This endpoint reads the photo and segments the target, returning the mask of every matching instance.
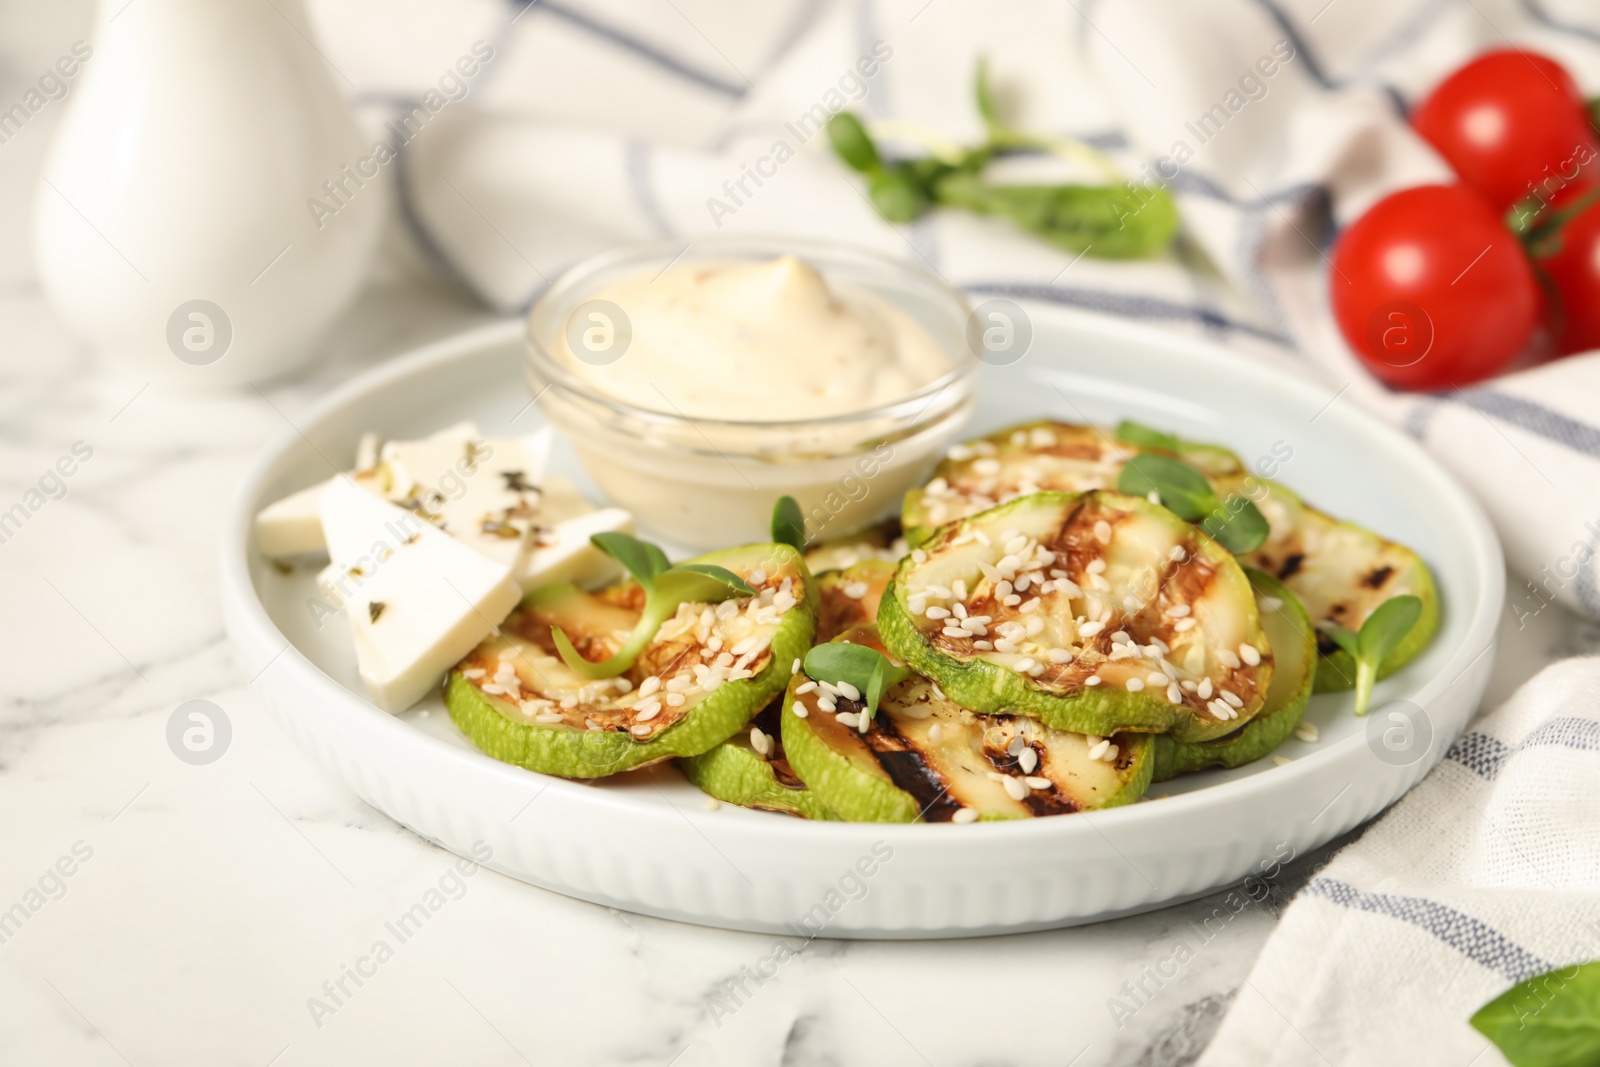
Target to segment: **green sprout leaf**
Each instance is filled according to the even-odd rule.
[[[1254,503],[1242,496],[1230,496],[1209,514],[1202,524],[1207,534],[1229,551],[1236,555],[1253,551],[1265,541],[1270,531],[1270,525]]]
[[[1218,509],[1219,501],[1209,481],[1196,469],[1173,458],[1153,453],[1143,453],[1133,457],[1125,463],[1118,479],[1117,490],[1126,494],[1144,497],[1154,490],[1162,505],[1186,521],[1195,521]]]
[[[841,111],[829,120],[827,128],[830,142],[836,154],[852,169],[865,174],[870,174],[881,170],[882,164],[877,148],[861,122],[853,113]]]
[[[871,201],[882,217],[888,221],[900,223],[913,221],[921,215],[927,206],[927,196],[908,169],[901,165],[874,173],[869,179],[868,192]]]
[[[1181,440],[1175,435],[1128,420],[1122,420],[1116,428],[1115,435],[1118,441],[1144,447],[1154,448],[1177,454],[1181,449]]]
[[[776,502],[771,519],[771,535],[774,543],[785,544],[802,553],[805,551],[806,537],[804,516],[798,503],[792,496],[784,495]]]
[[[1584,1067],[1600,1062],[1600,961],[1555,970],[1523,981],[1483,1006],[1471,1017],[1470,1024],[1494,1043],[1514,1067]]]
[[[880,700],[885,690],[912,676],[907,667],[896,663],[874,649],[846,642],[831,642],[812,648],[805,658],[803,668],[808,677],[835,685],[848,685],[858,692],[865,705],[865,713],[870,720],[875,714]]]
[[[986,125],[991,128],[1003,125],[999,117],[995,106],[991,87],[988,80],[987,57],[980,57],[977,63],[974,79],[974,93],[977,108]]]
[[[1356,661],[1355,708],[1356,716],[1364,716],[1369,707],[1379,668],[1384,660],[1414,627],[1422,611],[1422,602],[1418,597],[1407,594],[1390,598],[1369,614],[1358,633],[1333,623],[1324,624],[1321,629]]]
[[[561,659],[575,673],[592,680],[616,677],[629,669],[666,620],[672,617],[682,603],[714,603],[738,596],[752,596],[757,591],[736,574],[720,566],[688,563],[672,566],[660,547],[618,532],[592,535],[591,542],[627,568],[645,592],[645,603],[641,616],[620,649],[611,657],[598,662],[585,659],[559,627],[552,627],[552,638]]]

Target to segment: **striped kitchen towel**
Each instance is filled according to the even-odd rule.
[[[1360,838],[1318,872],[1290,906],[1243,985],[1199,1067],[1285,1067],[1324,1063],[1340,1067],[1484,1067],[1505,1062],[1467,1022],[1478,1008],[1522,979],[1600,957],[1600,814],[1595,786],[1600,777],[1600,657],[1556,662],[1523,686],[1506,704],[1477,720],[1428,777]]]
[[[642,4],[616,0],[310,0],[320,45],[389,147],[406,228],[437,266],[506,312],[523,308],[568,265],[620,242],[746,230],[847,239],[919,262],[973,293],[1074,305],[1199,333],[1320,382],[1332,403],[1361,403],[1412,433],[1477,495],[1494,521],[1517,573],[1508,610],[1524,620],[1555,600],[1600,618],[1600,355],[1571,358],[1432,397],[1393,393],[1365,374],[1333,329],[1324,298],[1329,237],[1383,193],[1449,173],[1404,124],[1405,108],[1473,52],[1512,40],[1562,59],[1589,94],[1600,93],[1600,9],[1590,0],[1206,0],[785,0]],[[1081,139],[1177,195],[1185,234],[1167,257],[1136,263],[1076,259],[996,221],[943,211],[909,226],[889,226],[874,214],[856,177],[831,157],[821,123],[846,106],[889,128],[971,142],[981,130],[969,87],[977,57],[988,56],[1003,110],[1020,126]],[[996,178],[1061,180],[1075,173],[1058,158],[1022,155],[1001,162]]]

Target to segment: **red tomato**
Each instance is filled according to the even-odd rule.
[[[1563,225],[1558,235],[1538,240],[1538,264],[1553,283],[1559,298],[1551,318],[1556,337],[1556,353],[1563,355],[1600,348],[1600,203],[1591,203]]]
[[[1524,197],[1537,194],[1543,197],[1594,172],[1600,147],[1588,118],[1585,101],[1568,73],[1556,61],[1537,53],[1508,49],[1485,53],[1450,75],[1417,108],[1410,119],[1415,130],[1444,156],[1464,183],[1486,195],[1494,209],[1503,212]]]
[[[1523,249],[1480,195],[1463,187],[1433,185],[1407,189],[1381,200],[1344,232],[1334,251],[1330,280],[1332,308],[1344,337],[1376,377],[1401,388],[1432,390],[1465,384],[1493,375],[1524,348],[1540,319],[1542,301],[1535,275]]]

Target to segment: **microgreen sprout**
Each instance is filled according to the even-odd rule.
[[[1473,1027],[1490,1039],[1510,1063],[1519,1067],[1559,1067],[1600,1062],[1600,961],[1553,970],[1524,980],[1480,1008],[1469,1020]]]
[[[1143,447],[1154,448],[1175,454],[1179,453],[1181,446],[1181,440],[1175,435],[1128,420],[1122,420],[1116,428],[1115,435],[1118,441]]]
[[[1359,633],[1334,623],[1324,623],[1321,629],[1355,660],[1357,669],[1355,685],[1355,714],[1362,717],[1367,712],[1380,665],[1413,628],[1421,614],[1422,602],[1418,597],[1407,594],[1389,598],[1371,612],[1361,626]]]
[[[797,501],[792,496],[784,495],[778,499],[774,507],[771,519],[771,535],[773,543],[789,545],[802,554],[805,550],[806,538],[804,516]]]
[[[1251,552],[1264,542],[1271,529],[1265,518],[1249,499],[1235,494],[1220,499],[1207,477],[1190,465],[1158,453],[1142,453],[1127,460],[1119,476],[1117,490],[1130,495],[1147,496],[1153,491],[1161,505],[1186,521],[1199,523],[1208,535],[1233,554]],[[1120,437],[1124,428],[1133,424],[1125,423],[1118,431]]]
[[[715,603],[734,597],[755,595],[757,591],[735,573],[720,566],[690,563],[672,565],[660,547],[617,531],[592,535],[591,543],[624,566],[645,592],[645,606],[637,624],[620,649],[605,661],[593,662],[583,658],[560,627],[552,627],[552,637],[561,658],[570,669],[586,679],[601,679],[619,676],[631,666],[662,625],[684,603]]]
[[[890,687],[909,678],[912,672],[906,667],[896,663],[875,649],[846,642],[831,642],[811,648],[804,660],[803,669],[811,679],[835,685],[848,685],[858,692],[864,705],[863,714],[869,719],[874,716],[883,693]]]

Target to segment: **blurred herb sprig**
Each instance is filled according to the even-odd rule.
[[[1037,149],[1086,159],[1114,179],[1116,169],[1101,155],[1078,143],[1031,134],[1008,125],[999,117],[987,76],[987,62],[980,60],[975,77],[975,98],[985,125],[985,142],[966,149],[947,145],[922,158],[886,161],[860,119],[851,112],[836,113],[828,124],[829,141],[842,161],[867,177],[869,198],[880,215],[892,222],[911,222],[936,205],[1009,218],[1014,224],[1068,251],[1106,258],[1139,258],[1154,255],[1166,247],[1177,230],[1178,217],[1170,194],[1164,189],[1115,180],[1105,185],[1030,185],[989,183],[982,171],[1004,150]]]

